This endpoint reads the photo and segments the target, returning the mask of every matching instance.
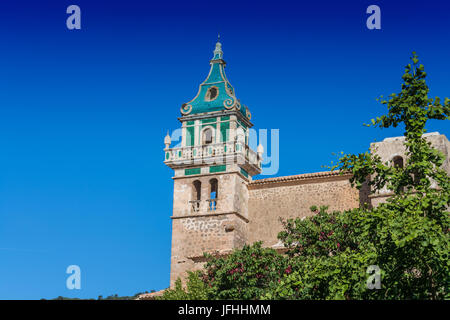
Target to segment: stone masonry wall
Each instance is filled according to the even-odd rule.
[[[198,270],[203,264],[203,252],[210,252],[226,253],[233,249],[242,247],[248,240],[248,212],[247,208],[248,196],[247,181],[237,173],[223,173],[174,179],[174,203],[172,221],[171,285],[171,287],[179,276],[183,281],[187,270]],[[213,177],[218,180],[218,193],[216,211],[208,210],[210,191],[210,181]],[[196,200],[193,184],[196,180],[201,181],[201,203],[198,211],[194,211],[189,201]]]
[[[398,137],[391,137],[379,142],[371,143],[371,151],[378,154],[383,162],[389,162],[393,160],[393,158],[397,156],[402,157],[403,161],[407,160],[405,155],[406,149],[404,145],[405,139],[403,136]],[[437,132],[434,132],[423,135],[432,145],[432,146],[442,152],[446,159],[441,167],[450,175],[450,143],[446,136],[442,135]],[[370,196],[372,206],[376,207],[381,203],[385,202],[386,200],[393,193],[385,188],[376,194]]]
[[[202,267],[203,261],[202,257],[204,252],[212,253],[217,252],[222,253],[227,252],[232,248],[241,247],[245,244],[247,240],[245,236],[248,232],[247,226],[247,222],[235,214],[194,216],[190,218],[173,218],[172,227],[172,243],[171,266],[171,287],[178,277],[184,278],[187,270],[193,271]]]
[[[344,210],[359,207],[360,193],[357,189],[352,188],[348,180],[350,176],[341,176],[329,173],[316,173],[303,175],[260,180],[256,180],[249,184],[249,242],[262,241],[264,246],[273,246],[278,242],[277,235],[282,229],[282,225],[279,220],[280,217],[284,219],[290,218],[311,216],[312,213],[309,208],[314,205],[328,205],[330,211],[337,210]]]

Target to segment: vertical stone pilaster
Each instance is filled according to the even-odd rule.
[[[196,146],[200,145],[201,138],[200,135],[200,131],[201,121],[199,120],[195,120],[195,128],[194,130],[195,134],[194,141],[194,145]]]
[[[187,132],[186,127],[186,122],[182,122],[182,140],[181,145],[182,147],[186,147]]]
[[[230,118],[230,127],[229,132],[229,141],[235,141],[236,136],[237,122],[237,117],[235,115],[231,115]]]

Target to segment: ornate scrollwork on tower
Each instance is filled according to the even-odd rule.
[[[251,119],[251,114],[247,106],[246,108],[245,106],[246,116],[250,121]]]
[[[231,99],[228,99],[224,100],[223,104],[226,109],[231,109],[233,108],[235,104],[235,100],[230,98]]]
[[[188,104],[186,104],[186,103],[182,105],[181,110],[180,110],[183,115],[185,115],[189,114],[192,110],[192,105]]]

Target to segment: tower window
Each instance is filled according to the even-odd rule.
[[[201,183],[199,180],[195,180],[193,183],[192,188],[193,193],[192,197],[192,201],[190,201],[190,202],[192,206],[192,211],[194,212],[198,212],[200,208],[201,192]]]
[[[215,100],[218,96],[219,89],[217,87],[213,86],[208,89],[206,94],[205,96],[205,100],[207,101],[211,101]]]
[[[201,182],[199,180],[195,180],[193,183],[193,189],[194,195],[193,199],[196,200],[201,200]]]
[[[212,129],[208,128],[203,131],[203,143],[206,144],[211,144],[213,141],[213,134]]]
[[[210,198],[212,199],[216,199],[218,196],[218,180],[215,178],[214,178],[210,180]]]
[[[218,189],[218,180],[214,178],[210,180],[210,192],[209,207],[209,211],[215,211],[217,207]]]
[[[403,158],[400,156],[396,156],[392,159],[394,167],[397,168],[403,168]]]

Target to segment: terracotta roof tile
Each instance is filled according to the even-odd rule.
[[[273,183],[287,182],[299,180],[303,180],[332,177],[341,175],[339,171],[325,171],[327,172],[322,172],[308,173],[289,176],[286,176],[270,178],[255,180],[254,180],[248,184],[250,185],[257,185]],[[349,176],[352,174],[350,173],[343,173],[342,176]]]

